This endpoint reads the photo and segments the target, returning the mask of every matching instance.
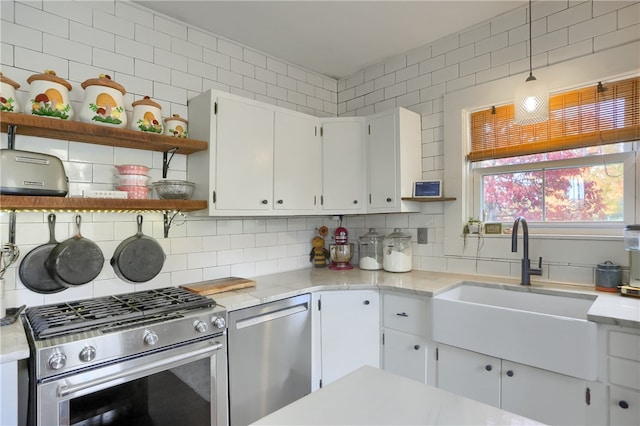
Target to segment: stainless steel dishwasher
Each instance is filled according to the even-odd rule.
[[[231,426],[246,425],[310,393],[311,389],[311,332],[310,295],[306,294],[253,307],[230,312],[228,329],[229,407],[229,418]]]

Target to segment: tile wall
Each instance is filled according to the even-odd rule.
[[[445,165],[443,154],[443,95],[448,92],[523,72],[527,67],[525,39],[527,35],[525,8],[518,9],[478,26],[398,56],[338,81],[315,73],[123,1],[0,1],[0,59],[3,73],[21,84],[18,100],[26,101],[28,76],[51,68],[73,85],[71,100],[78,107],[84,95],[79,83],[105,72],[127,89],[126,106],[147,94],[162,105],[163,115],[187,115],[187,100],[212,87],[318,116],[364,115],[401,105],[422,114],[423,178],[440,178]],[[247,277],[309,267],[310,240],[320,224],[335,228],[338,224],[329,217],[221,219],[187,217],[183,225],[179,216],[167,239],[162,238],[162,217],[158,214],[147,214],[142,231],[157,238],[168,255],[162,273],[148,283],[133,286],[118,279],[108,263],[93,283],[46,296],[30,291],[21,284],[15,264],[5,275],[6,306],[49,303],[186,283],[232,275]],[[547,1],[534,4],[534,67],[550,64],[640,39],[640,4],[636,2],[593,2]],[[496,256],[489,259],[472,257],[446,258],[442,255],[443,205],[425,204],[421,213],[344,217],[354,241],[371,226],[386,234],[398,226],[415,235],[417,227],[429,227],[430,244],[415,246],[414,269],[476,272],[497,275],[517,275],[514,261]],[[84,189],[110,189],[114,170],[112,164],[137,163],[152,167],[152,179],[161,177],[161,154],[150,152],[18,136],[16,148],[51,153],[63,159],[70,181],[70,192],[76,196]],[[135,233],[135,214],[116,213],[84,213],[81,234],[98,242],[108,260],[120,241]],[[23,256],[31,249],[47,241],[46,213],[18,213],[17,240]],[[593,264],[558,263],[548,278],[590,283],[593,276]],[[72,213],[60,213],[55,237],[60,241],[74,234]],[[186,174],[186,157],[175,155],[169,177],[184,178]],[[0,232],[2,243],[8,239],[7,213],[0,214]]]

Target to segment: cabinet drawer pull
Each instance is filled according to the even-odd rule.
[[[358,200],[353,200],[353,204],[356,205],[358,204]]]
[[[281,199],[277,201],[277,204],[281,204],[279,205],[283,204],[283,200]]]
[[[622,400],[620,401],[619,401],[618,405],[623,409],[628,409],[629,405],[626,401]]]
[[[489,364],[485,366],[485,370],[488,371],[492,371],[492,365]]]
[[[385,200],[388,202],[391,202],[392,200],[393,199],[389,197]]]
[[[268,200],[264,199],[266,200],[262,200],[261,203],[262,204],[266,204],[264,205],[268,204]]]
[[[512,370],[508,370],[506,374],[507,374],[508,377],[512,377],[514,376],[514,372]]]
[[[418,350],[420,349],[420,345],[417,344],[413,346],[413,349],[417,351]]]
[[[370,301],[368,300],[366,300],[362,303],[365,305],[369,305],[370,303]]]
[[[407,316],[409,315],[404,312],[403,312],[396,313],[396,316],[405,317],[409,317]]]

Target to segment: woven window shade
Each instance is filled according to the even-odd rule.
[[[543,123],[521,126],[514,124],[514,108],[513,104],[493,108],[476,112],[471,114],[471,151],[466,158],[471,162],[541,153],[640,140],[640,76],[629,79],[603,84],[600,89],[596,86],[571,91],[551,96],[549,101],[550,115],[549,121]]]

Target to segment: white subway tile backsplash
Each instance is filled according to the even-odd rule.
[[[92,26],[98,29],[114,33],[115,34],[132,39],[134,38],[135,30],[134,32],[135,25],[132,21],[119,17],[113,15],[113,14],[94,9],[93,15]]]
[[[229,55],[205,48],[203,51],[203,62],[214,65],[227,70],[231,70],[231,58]]]
[[[577,43],[573,43],[568,46],[553,50],[548,52],[548,61],[550,65],[556,63],[565,61],[574,58],[582,56],[593,53],[593,39],[587,39]]]
[[[148,44],[122,37],[116,35],[115,42],[115,52],[125,56],[152,62],[153,58],[153,47]]]
[[[176,21],[165,16],[159,15],[154,15],[154,21],[153,28],[158,31],[162,32],[171,36],[185,40],[188,38],[188,33],[186,25],[181,24]]]
[[[508,47],[491,52],[491,61],[492,67],[496,67],[513,61],[521,59],[527,56],[527,44],[523,42],[515,45],[508,46]]]
[[[292,90],[288,90],[287,97],[287,101],[293,104],[297,105],[306,106],[306,95],[297,92]]]
[[[548,31],[551,32],[561,28],[565,28],[578,23],[586,21],[591,19],[593,3],[589,2],[584,2],[568,9],[565,9],[559,12],[548,15],[547,21]]]
[[[394,72],[402,69],[407,67],[407,58],[405,54],[401,55],[398,55],[388,60],[384,64],[384,73],[386,74]]]
[[[414,78],[418,77],[419,73],[419,64],[416,64],[400,69],[396,72],[396,82],[400,82],[408,80]]]
[[[187,104],[187,97],[186,90],[182,88],[175,87],[162,83],[158,82],[154,82],[154,97],[160,100],[164,100],[172,102],[183,104]]]
[[[115,51],[115,35],[111,33],[85,25],[81,23],[71,21],[69,28],[69,40],[88,45],[98,47],[105,50],[111,51]],[[89,61],[84,61],[84,63],[90,63],[90,59]]]
[[[528,21],[527,8],[522,8],[516,9],[510,12],[507,12],[490,20],[491,30],[491,36],[496,35],[508,31],[513,28],[526,24]]]
[[[480,84],[506,77],[510,75],[509,64],[504,64],[497,67],[493,67],[484,71],[480,71],[476,73],[476,84]]]
[[[68,60],[55,56],[16,46],[14,52],[14,65],[18,68],[30,70],[34,70],[34,73],[41,73],[46,69],[50,69],[56,71],[57,75],[64,78],[68,75]]]
[[[432,72],[436,70],[441,69],[445,67],[445,55],[440,55],[435,57],[428,59],[424,61],[419,64],[419,73],[420,75]]]
[[[193,28],[189,27],[187,30],[187,38],[188,42],[193,43],[208,49],[215,50],[217,49],[217,38],[213,35],[209,33]]]
[[[406,92],[406,82],[403,81],[394,85],[385,88],[384,91],[385,95],[385,99],[387,99],[400,96],[405,94]]]
[[[393,74],[388,74],[378,78],[374,80],[374,90],[383,89],[392,85],[396,83],[395,78],[395,74],[391,73]],[[339,99],[340,101],[340,96],[342,92],[340,93],[339,94]]]
[[[218,46],[217,50],[222,53],[242,61],[243,56],[243,52],[244,48],[241,46],[221,38],[218,38]]]
[[[509,32],[501,32],[489,38],[483,39],[475,43],[475,55],[481,55],[495,51],[504,48],[508,46],[510,41]]]
[[[187,71],[187,62],[184,56],[177,53],[172,52],[162,49],[158,48],[154,48],[154,63],[158,65],[175,69],[182,71]]]
[[[153,28],[154,24],[154,14],[148,10],[141,8],[141,7],[129,2],[115,2],[115,15],[123,18],[135,23],[137,27],[143,26],[149,28]]]
[[[203,92],[202,83],[202,78],[192,74],[179,71],[175,70],[171,70],[171,78],[170,85],[174,87],[182,88],[198,92]]]
[[[636,24],[636,25],[624,27],[623,29],[601,35],[594,38],[593,43],[594,52],[599,51],[618,46],[637,40],[638,36],[640,33],[640,24]]]
[[[455,79],[459,76],[459,65],[456,63],[445,68],[433,71],[432,74],[432,83],[437,84]]]
[[[287,71],[287,65],[284,63],[276,59],[271,57],[267,57],[267,69],[275,72],[279,74],[283,74],[286,75]]]
[[[623,28],[636,25],[640,23],[640,2],[634,2],[631,6],[625,7],[621,9],[617,12],[618,18],[618,28]]]
[[[617,30],[617,12],[612,12],[587,21],[569,27],[569,43],[573,44],[581,41],[587,39],[610,32]]]
[[[307,72],[304,70],[292,65],[288,65],[287,68],[287,75],[292,78],[299,81],[306,81],[306,78]]]
[[[475,53],[475,48],[474,44],[468,44],[460,48],[450,51],[445,54],[445,65],[449,65],[456,64],[474,57]]]
[[[127,74],[134,74],[134,57],[126,57],[116,53],[93,47],[92,60],[92,64],[97,67],[102,67],[106,70],[121,71]]]
[[[134,73],[136,80],[135,85],[139,87],[143,87],[147,90],[142,92],[131,87],[130,88],[131,81],[128,83],[121,79],[120,83],[129,91],[136,93],[149,93],[152,88],[152,84],[154,80],[167,84],[171,84],[171,69],[166,67],[136,58],[134,61]]]
[[[476,43],[481,40],[491,37],[491,26],[488,22],[471,29],[460,34],[460,46],[464,46],[471,43]]]
[[[568,45],[568,30],[565,28],[555,31],[551,32],[544,35],[536,38],[532,45],[532,54],[535,55],[555,49]]]
[[[92,47],[88,45],[51,35],[43,37],[43,53],[77,62],[84,63],[90,62],[92,57]]]
[[[204,48],[202,46],[196,45],[180,38],[174,37],[171,41],[171,51],[175,52],[182,56],[184,56],[198,60],[203,60],[203,52]]]
[[[431,44],[431,52],[433,57],[441,55],[456,49],[460,46],[459,34],[454,34],[438,40],[437,40]]]
[[[45,37],[48,35],[53,35],[67,39],[69,32],[69,20],[64,18],[24,3],[15,3],[14,18],[16,24],[22,26],[38,30],[43,32]]]

